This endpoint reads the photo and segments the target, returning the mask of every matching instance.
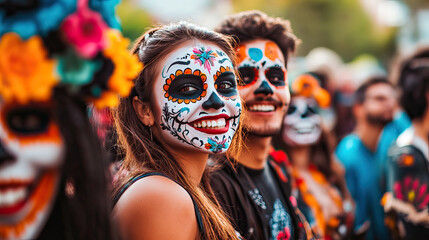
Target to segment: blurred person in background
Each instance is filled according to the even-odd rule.
[[[428,188],[429,182],[429,47],[418,51],[411,57],[402,61],[399,67],[399,76],[398,87],[401,93],[400,100],[401,105],[412,121],[412,125],[399,136],[395,144],[389,151],[389,161],[387,181],[387,192],[383,198],[384,209],[388,213],[386,221],[394,239],[429,239],[429,192]]]
[[[283,122],[282,131],[273,141],[273,146],[279,150],[270,152],[275,161],[286,161],[292,177],[293,193],[297,200],[298,207],[309,222],[317,239],[345,239],[352,230],[353,217],[351,196],[347,189],[344,177],[344,171],[334,158],[332,149],[327,139],[327,132],[324,128],[323,119],[320,113],[320,109],[328,107],[330,103],[330,93],[320,86],[318,80],[312,74],[302,74],[292,81],[291,88],[292,97],[288,112]],[[282,151],[286,151],[287,157]]]
[[[292,32],[289,21],[278,18],[272,18],[259,11],[249,11],[233,15],[224,20],[216,30],[224,34],[234,37],[240,44],[237,50],[239,61],[237,67],[240,75],[239,92],[246,110],[246,118],[242,121],[248,128],[246,132],[245,147],[235,159],[238,163],[234,166],[224,158],[218,160],[220,165],[211,173],[210,182],[218,200],[224,210],[231,219],[234,226],[241,236],[245,239],[269,240],[304,239],[312,237],[311,232],[305,232],[304,223],[295,212],[296,208],[290,201],[291,194],[290,183],[286,175],[285,166],[274,161],[269,155],[272,137],[280,131],[282,121],[287,109],[290,98],[287,77],[287,65],[289,57],[295,50],[298,40]]]
[[[122,98],[115,115],[115,119],[118,135],[118,142],[125,156],[114,191],[114,215],[117,220],[124,239],[175,239],[179,240],[198,239],[222,240],[238,239],[232,225],[218,204],[208,183],[206,167],[209,154],[219,154],[227,152],[233,156],[241,142],[236,131],[240,131],[239,119],[242,111],[240,98],[237,88],[237,75],[234,68],[235,54],[231,38],[198,26],[184,22],[149,29],[134,45],[132,52],[145,66],[136,79],[132,94],[126,98]]]
[[[0,154],[0,239],[116,239],[110,219],[111,208],[108,193],[108,161],[87,115],[87,105],[93,105],[100,108],[115,105],[119,95],[126,96],[130,92],[132,79],[136,76],[141,65],[129,53],[127,47],[129,42],[116,30],[117,24],[113,9],[118,1],[101,1],[91,0],[61,1],[8,1],[0,3],[0,52]]]
[[[356,119],[356,126],[354,132],[344,137],[338,145],[335,152],[337,157],[344,166],[346,171],[346,179],[348,188],[356,204],[355,229],[355,234],[364,236],[368,239],[390,239],[389,234],[384,224],[384,217],[383,210],[379,204],[382,196],[385,190],[385,183],[384,179],[387,154],[387,149],[391,144],[408,125],[408,119],[405,114],[399,113],[394,117],[398,109],[394,86],[383,76],[379,77],[375,76],[366,81],[359,87],[355,93],[355,103],[353,107],[353,112]]]

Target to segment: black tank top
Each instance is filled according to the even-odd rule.
[[[151,173],[147,173],[137,176],[133,178],[127,183],[124,186],[114,197],[113,200],[113,207],[115,206],[117,202],[123,194],[132,184],[141,179],[145,177],[157,175],[158,176],[162,176],[167,178],[175,182],[180,186],[183,188],[178,182],[172,179],[167,176],[160,173],[157,173],[153,172]],[[194,199],[190,193],[184,188],[187,191],[191,198],[193,202],[195,212],[199,231],[200,232],[203,237],[205,232],[203,224],[201,214],[197,205]]]

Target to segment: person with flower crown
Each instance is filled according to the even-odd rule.
[[[0,113],[0,239],[115,239],[114,231],[110,222],[110,201],[108,197],[107,161],[97,138],[87,116],[87,103],[96,107],[115,106],[118,102],[118,97],[128,95],[132,86],[132,80],[138,73],[142,66],[137,59],[129,54],[127,48],[129,41],[121,36],[114,13],[114,7],[118,1],[80,0],[76,1],[68,0],[50,1],[40,0],[38,1],[1,1],[0,6]]]
[[[333,149],[330,149],[327,135],[321,114],[322,109],[329,107],[331,98],[329,92],[320,86],[319,81],[315,76],[309,73],[303,73],[294,78],[291,82],[291,102],[283,122],[281,132],[273,139],[273,145],[277,150],[272,150],[271,155],[276,161],[285,162],[288,166],[288,171],[291,176],[292,191],[297,200],[298,207],[308,221],[317,239],[346,239],[351,232],[353,217],[352,207],[353,205],[351,196],[347,189],[343,171],[340,165],[333,157]]]

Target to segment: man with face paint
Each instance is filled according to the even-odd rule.
[[[278,18],[272,18],[259,11],[250,11],[231,16],[225,20],[217,30],[222,33],[234,36],[240,45],[237,49],[239,61],[237,68],[241,78],[238,89],[247,111],[246,119],[242,121],[248,128],[244,149],[237,157],[238,164],[236,168],[230,164],[224,164],[212,174],[210,181],[216,195],[222,207],[231,218],[234,226],[241,236],[246,239],[306,239],[306,234],[301,223],[290,200],[290,188],[285,170],[282,165],[275,162],[269,157],[272,136],[279,132],[290,98],[286,77],[287,71],[287,61],[290,54],[294,52],[297,42],[296,36],[292,33],[289,22]]]
[[[394,114],[397,109],[397,101],[395,97],[395,88],[384,76],[376,76],[371,78],[360,86],[355,93],[355,103],[353,107],[354,115],[356,119],[356,126],[354,132],[343,138],[338,145],[335,151],[335,155],[344,166],[346,171],[345,175],[348,188],[356,204],[356,213],[354,227],[354,232],[359,235],[363,235],[368,239],[389,239],[389,234],[385,226],[383,210],[380,203],[385,186],[384,173],[384,168],[387,155],[387,148],[399,135],[403,131],[409,126],[408,117],[401,113],[394,119]]]

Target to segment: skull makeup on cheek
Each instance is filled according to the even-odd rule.
[[[241,112],[241,104],[237,89],[236,77],[231,60],[220,48],[212,44],[197,42],[191,42],[171,53],[164,62],[162,71],[154,85],[154,96],[157,101],[157,108],[161,110],[157,122],[161,129],[161,136],[169,145],[207,152],[213,154],[222,153],[227,150],[237,129]]]
[[[0,98],[0,110],[1,114],[0,121],[0,239],[36,239],[49,216],[56,195],[60,177],[60,168],[63,162],[64,146],[58,127],[53,118],[51,104],[30,104],[26,105],[6,104]]]
[[[289,145],[294,146],[305,145],[309,145],[313,144],[317,142],[321,135],[321,116],[317,113],[316,109],[318,108],[317,103],[314,99],[298,96],[294,96],[289,107],[288,112],[284,120],[282,137],[284,142]]]

